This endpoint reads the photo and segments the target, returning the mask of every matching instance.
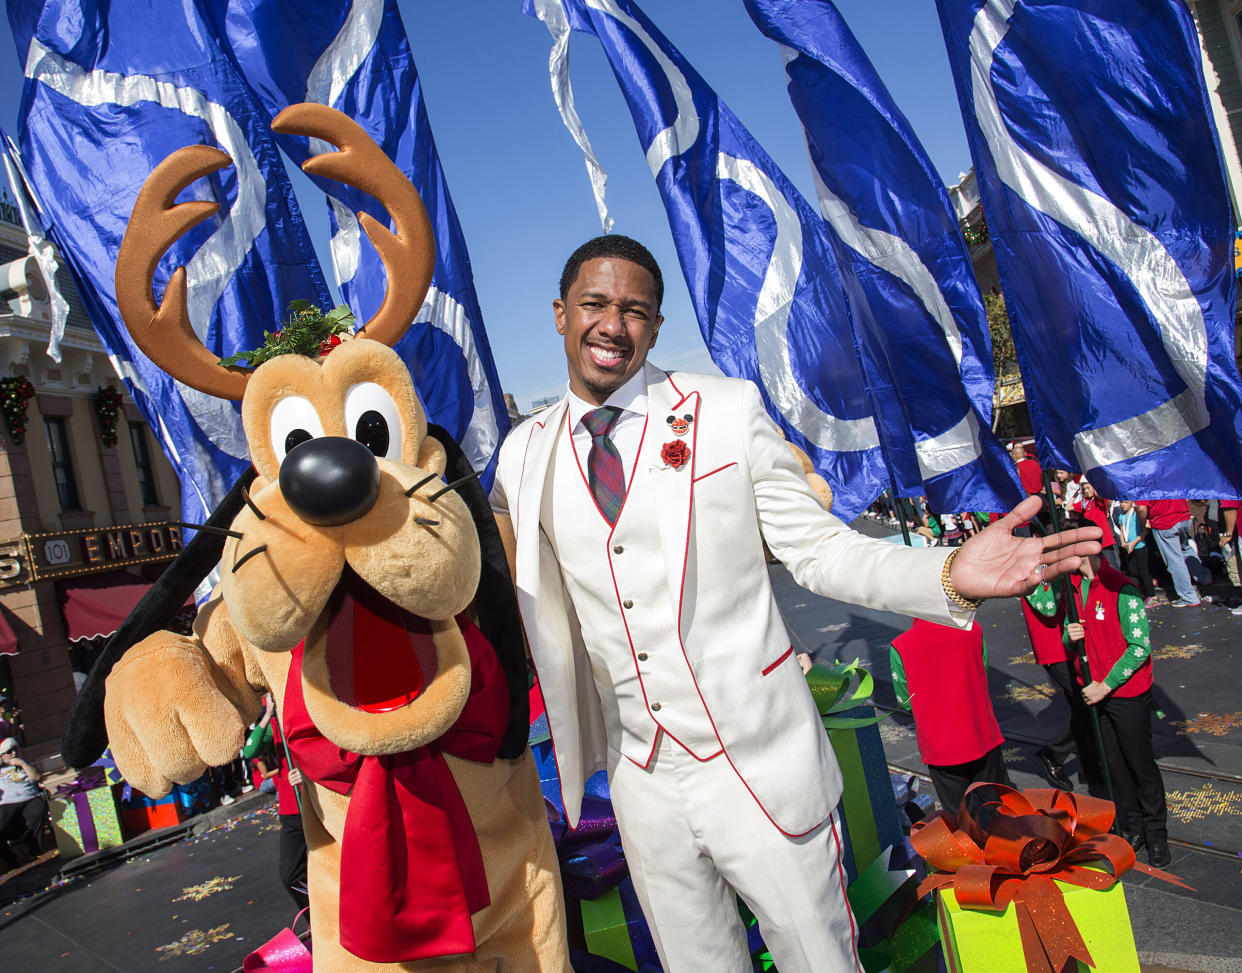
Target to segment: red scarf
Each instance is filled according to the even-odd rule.
[[[492,646],[464,615],[457,618],[471,661],[471,692],[454,726],[431,744],[390,756],[363,756],[340,749],[320,734],[306,710],[302,687],[302,643],[294,649],[282,707],[286,740],[302,774],[336,793],[351,794],[340,849],[339,923],[341,945],[355,956],[374,962],[399,962],[475,951],[471,914],[491,903],[480,849],[468,812],[442,752],[482,763],[494,761],[508,720],[508,689]],[[431,637],[407,632],[411,640]]]

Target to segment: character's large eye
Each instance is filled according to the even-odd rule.
[[[376,456],[400,461],[403,447],[403,428],[400,412],[391,394],[381,385],[371,382],[363,382],[350,387],[345,395],[344,416],[347,434],[366,447]]]
[[[282,463],[287,453],[307,440],[324,436],[322,424],[313,404],[303,396],[291,395],[278,400],[272,411],[270,422],[270,442],[278,465]]]

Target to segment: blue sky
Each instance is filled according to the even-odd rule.
[[[561,122],[552,97],[548,75],[549,33],[541,23],[520,13],[520,0],[399,0],[422,81],[432,127],[470,251],[477,290],[503,386],[526,409],[534,399],[561,394],[566,379],[564,360],[550,305],[565,258],[580,243],[601,231],[581,154]],[[609,178],[608,199],[616,230],[641,240],[654,252],[666,275],[665,322],[651,360],[665,367],[700,369],[711,367],[680,274],[665,213],[617,85],[595,38],[575,34],[570,50],[571,75],[579,113]],[[813,203],[814,192],[800,128],[784,90],[782,67],[775,45],[755,29],[740,0],[639,0],[643,9],[704,77]],[[971,164],[933,0],[837,0],[837,4],[915,129],[942,178],[951,184]],[[22,73],[11,37],[0,48],[0,125],[15,134]],[[326,218],[307,182],[298,195],[321,254],[326,255]]]

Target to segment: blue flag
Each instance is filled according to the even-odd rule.
[[[834,513],[849,521],[889,485],[870,401],[859,366],[847,301],[821,220],[729,109],[631,0],[524,0],[524,12],[544,20],[556,40],[552,79],[562,105],[568,105],[567,32],[572,28],[598,37],[630,108],[642,147],[661,194],[701,332],[714,361],[726,374],[752,379],[762,391],[768,410],[789,438],[804,449],[834,491]],[[577,115],[564,111],[572,129]]]
[[[940,15],[1008,308],[1041,462],[1086,473],[1101,494],[1110,498],[1236,496],[1242,491],[1242,449],[1238,435],[1242,393],[1233,359],[1234,284],[1230,211],[1219,147],[1204,84],[1195,25],[1181,0],[1080,0],[1072,3],[999,0],[937,0]]]
[[[307,101],[332,105],[358,122],[416,186],[427,209],[436,238],[436,264],[430,290],[413,326],[395,348],[409,367],[430,419],[445,427],[457,439],[489,489],[498,447],[510,424],[474,287],[468,252],[437,153],[408,40],[394,0],[342,0],[294,5],[282,0],[198,0],[236,66],[270,118],[289,104]],[[319,182],[329,199],[334,270],[343,296],[363,322],[380,307],[388,278],[375,250],[361,231],[355,213],[364,210],[388,227],[392,223],[382,205],[363,192],[333,181]],[[278,137],[282,148],[298,163],[325,147],[309,145],[305,138]]]
[[[203,143],[228,152],[235,165],[194,184],[182,196],[218,201],[221,211],[171,246],[156,273],[155,292],[160,295],[174,267],[187,266],[189,318],[198,337],[213,354],[224,356],[262,344],[264,328],[275,330],[292,300],[303,298],[327,307],[331,299],[302,224],[278,150],[246,88],[189,4],[75,0],[9,0],[8,15],[26,77],[20,120],[20,140],[28,175],[46,210],[54,238],[72,271],[89,316],[120,375],[180,476],[183,519],[200,523],[250,462],[238,406],[185,387],[154,366],[132,341],[117,312],[114,281],[115,260],[137,193],[154,166],[179,147]]]
[[[964,241],[944,188],[919,142],[845,22],[829,0],[746,0],[746,8],[761,31],[779,44],[790,97],[803,126],[828,236],[839,263],[885,453],[903,495],[925,493],[935,511],[1007,510],[1024,496],[1011,460],[990,429],[994,389],[990,338],[984,308]]]

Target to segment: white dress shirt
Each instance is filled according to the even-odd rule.
[[[620,456],[628,487],[641,442],[648,409],[646,375],[641,369],[609,396],[604,405],[617,407],[622,410],[609,435]],[[568,390],[568,419],[574,446],[584,469],[593,438],[582,422],[582,417],[599,407],[577,396],[573,391]]]

